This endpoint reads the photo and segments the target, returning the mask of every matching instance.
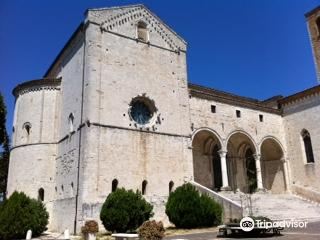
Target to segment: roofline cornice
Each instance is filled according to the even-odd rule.
[[[170,31],[186,45],[187,45],[187,41],[176,32],[167,24],[151,10],[144,4],[131,4],[133,5],[116,6],[112,7],[96,8],[89,8],[85,11],[85,15],[87,15],[88,11],[99,11],[117,9],[126,8],[141,7],[145,9],[150,14],[153,16]]]
[[[54,69],[54,68],[56,64],[60,59],[64,53],[73,42],[81,31],[83,31],[89,23],[87,23],[81,22],[68,40],[67,42],[56,57],[45,73],[43,77],[44,78],[48,78],[49,75],[52,69]]]
[[[278,100],[278,103],[283,105],[288,104],[290,103],[309,96],[315,95],[320,93],[320,85],[318,85],[313,87],[297,93],[293,94],[282,99]]]
[[[33,90],[37,89],[41,89],[45,87],[54,88],[60,86],[61,82],[61,78],[43,78],[45,79],[40,79],[28,81],[20,84],[15,87],[12,92],[12,93],[16,98],[22,93],[20,92],[24,92],[27,90],[33,89]]]
[[[229,93],[210,88],[201,86],[199,85],[189,83],[188,86],[191,96],[204,99],[217,101],[218,102],[229,104],[235,106],[243,107],[264,112],[272,113],[274,114],[281,115],[281,110],[269,107],[264,103],[263,102],[256,99],[248,98]]]

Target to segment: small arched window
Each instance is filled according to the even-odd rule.
[[[173,191],[174,183],[175,182],[171,181],[169,183],[169,193],[171,193]]]
[[[313,153],[311,137],[310,138],[310,133],[306,130],[304,129],[301,134],[303,140],[305,153],[306,157],[307,164],[308,163],[314,163],[314,157]]]
[[[142,195],[145,195],[146,194],[146,190],[148,182],[145,180],[142,182]]]
[[[115,179],[112,181],[112,192],[115,192],[118,186],[118,181],[119,180]]]
[[[147,28],[147,24],[145,22],[141,21],[139,23],[138,21],[137,28],[137,38],[142,41],[147,42],[149,41],[148,31]]]
[[[40,201],[44,201],[44,189],[42,188],[41,187],[38,191],[38,200]]]
[[[70,113],[68,118],[69,130],[71,132],[75,131],[74,130],[74,115],[71,113]]]
[[[23,125],[23,129],[25,130],[27,135],[29,136],[31,131],[31,123],[29,122],[25,122]]]
[[[318,36],[320,37],[320,18],[319,16],[316,20],[316,24],[318,32]]]

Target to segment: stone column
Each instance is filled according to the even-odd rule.
[[[227,191],[231,190],[230,186],[229,185],[228,177],[227,166],[226,159],[227,151],[220,150],[218,152],[220,156],[221,165],[222,177],[222,185],[221,190],[223,191]]]
[[[285,181],[285,187],[287,192],[290,192],[289,181],[288,166],[288,161],[284,158],[280,159],[280,160],[283,164],[284,175]]]
[[[254,154],[253,156],[255,159],[256,169],[257,185],[257,190],[260,191],[264,190],[262,181],[261,164],[261,160],[260,162],[261,156],[260,154]]]

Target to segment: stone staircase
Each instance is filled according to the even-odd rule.
[[[310,221],[320,221],[320,205],[316,203],[305,200],[295,195],[291,194],[280,194],[262,193],[248,194],[228,192],[220,192],[220,194],[229,199],[240,204],[243,207],[244,215],[265,216],[273,220],[296,219],[306,219]]]

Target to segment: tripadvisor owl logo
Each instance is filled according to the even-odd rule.
[[[253,230],[254,226],[254,220],[250,217],[245,217],[241,219],[240,223],[240,227],[243,231],[247,232],[251,232],[249,231]]]

